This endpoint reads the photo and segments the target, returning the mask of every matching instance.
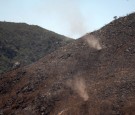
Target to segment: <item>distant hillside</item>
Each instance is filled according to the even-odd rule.
[[[0,73],[7,71],[13,68],[14,64],[14,63],[19,62],[21,65],[22,66],[29,64],[36,61],[42,57],[52,52],[60,47],[65,45],[73,41],[74,40],[61,35],[55,33],[42,28],[38,26],[25,24],[26,23],[16,23],[4,22],[0,22]]]
[[[6,73],[0,76],[0,108],[1,114],[8,115],[135,115],[135,12],[129,15],[118,19],[113,21],[99,30],[88,34],[62,47],[32,64]]]

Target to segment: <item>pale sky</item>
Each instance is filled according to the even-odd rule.
[[[69,37],[76,38],[77,38],[89,32],[91,32],[100,28],[113,20],[114,15],[115,16],[119,17],[124,16],[133,12],[135,12],[135,0],[0,0],[0,21],[15,22],[22,22],[34,25],[38,25],[44,28],[55,32]]]

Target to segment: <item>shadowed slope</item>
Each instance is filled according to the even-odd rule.
[[[135,111],[135,71],[134,67],[135,63],[135,25],[135,15],[134,13],[126,17],[121,18],[112,22],[99,30],[92,33],[88,34],[77,40],[63,47],[48,55],[36,62],[32,64],[5,74],[1,78],[0,85],[1,83],[1,93],[0,98],[2,99],[0,105],[1,111],[6,114],[11,114],[11,113],[24,115],[29,114],[38,115],[36,114],[51,115],[134,115]]]
[[[17,62],[22,66],[30,64],[34,62],[48,54],[54,51],[60,47],[65,45],[73,41],[74,40],[61,35],[55,33],[42,28],[38,26],[25,24],[26,23],[18,23],[4,22],[0,22],[0,73],[2,73],[10,70],[14,68],[15,64]]]

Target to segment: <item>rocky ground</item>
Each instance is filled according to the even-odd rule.
[[[67,44],[75,40],[72,39],[58,34],[35,25],[30,25],[23,23],[4,22],[0,22],[0,74],[2,74],[8,71],[12,70],[21,66],[25,66],[37,61],[38,60],[46,55]]]
[[[48,55],[36,62],[30,65],[6,73],[0,77],[0,115],[11,115],[134,115],[135,111],[135,45],[135,12],[127,16],[122,17],[110,23],[99,30],[88,34],[73,42],[63,47]]]

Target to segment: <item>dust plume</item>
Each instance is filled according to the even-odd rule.
[[[57,20],[57,26],[59,23],[59,27],[61,27],[61,28],[66,30],[70,37],[71,36],[79,36],[79,37],[86,33],[88,30],[88,26],[87,26],[85,18],[83,14],[80,9],[79,2],[76,0],[50,0],[47,2],[45,2],[43,8],[44,6],[44,15],[49,16],[50,16],[50,17],[55,19],[56,22]]]
[[[102,49],[101,43],[100,43],[98,38],[97,38],[92,35],[88,35],[90,36],[86,36],[85,39],[89,45],[91,47],[95,49],[100,50]]]
[[[83,78],[79,77],[77,77],[77,78],[70,80],[67,81],[67,85],[74,91],[77,93],[78,93],[78,95],[82,98],[83,98],[84,101],[87,101],[89,97],[87,92],[85,80]]]
[[[62,115],[64,112],[68,111],[68,107],[67,109],[65,109],[58,113],[58,115]]]

